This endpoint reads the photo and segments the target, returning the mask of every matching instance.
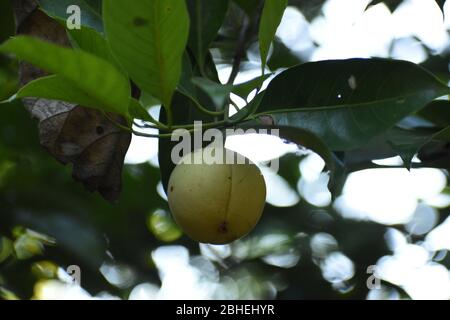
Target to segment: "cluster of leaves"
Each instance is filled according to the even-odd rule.
[[[420,67],[409,62],[378,59],[355,59],[307,63],[289,68],[275,77],[267,89],[263,91],[234,117],[228,118],[228,97],[230,92],[239,92],[245,99],[250,91],[259,89],[263,80],[270,47],[288,1],[241,2],[219,1],[143,1],[131,7],[126,1],[80,1],[84,26],[79,30],[67,31],[74,49],[66,48],[27,36],[19,36],[5,42],[0,48],[1,52],[10,53],[52,74],[29,82],[18,91],[14,98],[36,97],[46,99],[59,100],[123,117],[123,121],[110,119],[120,129],[138,134],[131,127],[134,119],[146,121],[148,126],[160,129],[160,160],[164,186],[173,166],[168,159],[170,141],[163,139],[164,133],[179,127],[189,128],[195,120],[202,120],[215,127],[268,125],[259,119],[269,117],[270,127],[282,129],[282,137],[314,150],[325,159],[333,177],[342,176],[334,171],[350,170],[344,153],[340,154],[341,164],[332,153],[358,149],[377,138],[389,144],[393,151],[401,155],[407,167],[411,167],[411,159],[423,145],[432,140],[448,142],[448,128],[417,129],[392,128],[402,119],[422,109],[435,98],[449,93],[449,88],[434,76]],[[227,85],[220,84],[209,49],[220,44],[212,42],[218,37],[219,29],[224,35],[223,43],[234,43],[233,70]],[[259,44],[263,76],[243,85],[233,87],[233,82],[248,46],[256,39]],[[140,91],[157,99],[165,107],[158,122],[148,114],[143,103],[135,99],[132,93],[131,82],[137,85]],[[65,2],[40,1],[42,10],[57,20],[67,17]],[[104,197],[115,200],[119,188],[115,186],[113,194],[103,191]],[[337,192],[342,183],[332,178],[330,188]],[[228,20],[238,18],[242,21],[232,29]],[[106,189],[105,183],[94,184],[91,189]],[[126,150],[127,140],[123,139],[121,150]],[[100,132],[105,132],[103,123]]]
[[[288,2],[279,0],[214,0],[143,0],[132,6],[125,0],[94,0],[60,1],[30,1],[32,10],[24,13],[16,11],[19,35],[2,43],[0,52],[12,55],[30,64],[21,64],[21,87],[7,103],[9,113],[28,125],[33,126],[19,111],[11,111],[20,104],[12,100],[23,98],[31,113],[39,119],[40,143],[59,161],[75,165],[73,175],[91,190],[98,190],[109,201],[119,197],[123,159],[133,133],[159,138],[160,171],[147,165],[125,171],[124,200],[112,209],[73,186],[58,192],[57,186],[67,183],[65,170],[45,183],[45,196],[38,200],[35,191],[20,183],[44,183],[42,177],[51,176],[60,169],[53,164],[38,165],[38,172],[24,171],[21,175],[8,165],[11,158],[38,163],[46,161],[39,151],[8,147],[3,151],[11,153],[7,161],[0,158],[0,189],[3,169],[15,178],[1,200],[9,214],[5,225],[26,224],[55,237],[62,248],[49,250],[50,255],[60,266],[73,263],[67,256],[77,256],[91,277],[90,289],[95,292],[105,288],[99,279],[98,268],[104,259],[105,245],[97,231],[90,233],[77,221],[67,224],[51,212],[41,221],[15,205],[46,210],[60,210],[71,213],[85,210],[93,216],[97,227],[114,239],[108,248],[144,274],[150,268],[142,263],[143,249],[131,254],[124,243],[140,248],[153,248],[159,243],[143,239],[149,231],[144,227],[149,209],[143,198],[137,196],[143,190],[155,190],[160,173],[165,186],[173,166],[170,157],[171,142],[166,136],[175,128],[189,128],[195,120],[202,120],[211,127],[278,128],[283,138],[313,150],[322,156],[331,172],[330,189],[337,195],[347,172],[375,166],[371,160],[400,154],[406,167],[421,166],[449,169],[450,115],[449,100],[433,100],[450,93],[445,78],[439,79],[422,67],[408,62],[382,59],[355,59],[296,64],[300,62],[274,35]],[[308,233],[326,230],[334,233],[358,265],[370,265],[386,250],[377,245],[384,229],[362,223],[355,226],[339,219],[334,225],[316,223],[310,216],[304,218],[297,213],[312,209],[301,206],[285,209],[269,207],[267,211],[280,213],[290,224],[303,225]],[[260,51],[262,76],[243,84],[234,85],[235,76],[244,66],[247,51],[256,42]],[[291,290],[302,288],[307,296],[332,296],[327,287],[307,285],[320,277],[306,261],[309,272],[302,278],[296,278]],[[65,30],[66,7],[73,4],[81,6],[83,27],[79,30]],[[252,91],[258,95],[232,117],[228,118],[229,94],[234,93],[246,100]],[[218,50],[223,63],[232,64],[233,70],[227,84],[220,84],[216,68],[218,58],[212,56],[210,49]],[[317,14],[323,1],[291,1],[311,18]],[[11,12],[10,19],[2,19],[0,41],[6,40],[13,32],[12,6],[0,12]],[[348,229],[370,230],[367,243],[346,239]],[[148,112],[148,97],[152,97],[163,106],[159,119],[152,118]],[[135,119],[144,122],[145,126],[159,129],[159,136],[135,131],[132,126]],[[8,84],[0,87],[0,100],[10,97],[16,84],[14,77],[7,76]],[[274,72],[288,68],[275,76],[265,91],[260,90],[266,68]],[[123,212],[130,214],[135,210],[138,217],[126,233],[121,226],[131,221]],[[9,67],[0,71],[11,73],[16,70],[16,62],[3,56]],[[75,245],[71,242],[78,231],[86,235],[85,242]],[[167,206],[162,199],[154,196],[151,210]],[[273,223],[273,215],[268,214],[256,235]],[[28,160],[18,156],[20,152],[39,155]],[[366,245],[372,245],[378,250],[362,253]],[[288,181],[295,180],[293,171],[284,173]],[[290,159],[289,168],[295,167],[299,159]],[[288,290],[285,297],[295,297],[298,293]],[[411,163],[417,153],[422,163]],[[17,271],[16,266],[7,272],[8,276]],[[157,278],[155,271],[146,277]],[[13,229],[1,229],[4,235]],[[62,198],[55,204],[54,196]],[[271,44],[274,52],[268,55]],[[22,288],[25,297],[30,293]],[[79,227],[70,233],[74,225]]]

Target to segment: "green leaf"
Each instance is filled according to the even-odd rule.
[[[273,79],[266,90],[258,110],[258,115],[270,115],[275,125],[280,125],[301,128],[316,133],[333,151],[353,149],[363,145],[376,136],[382,133],[406,116],[417,111],[435,98],[449,93],[450,89],[426,70],[410,62],[381,59],[350,59],[346,60],[334,60],[306,63],[286,70]]]
[[[433,139],[448,142],[450,142],[450,126],[449,126],[436,133],[433,137]]]
[[[67,13],[67,8],[72,5],[76,5],[80,8],[81,12],[81,25],[92,27],[101,33],[103,30],[103,26],[101,14],[101,0],[57,0],[59,1],[51,0],[38,0],[40,6],[48,15],[52,17],[59,18],[65,21],[71,15]]]
[[[182,57],[188,38],[189,18],[185,2],[177,0],[144,0],[133,2],[132,6],[128,0],[104,0],[103,5],[103,11],[105,30],[113,53],[136,84],[144,91],[148,92],[160,100],[166,107],[170,107],[173,92],[179,81],[182,67]]]
[[[308,22],[312,22],[316,17],[321,15],[323,6],[326,2],[326,0],[310,0],[306,1],[296,0],[291,0],[290,3],[291,3],[297,7],[305,17]]]
[[[129,112],[132,117],[136,119],[145,120],[143,121],[153,122],[154,120],[140,102],[133,98],[131,100],[130,98]]]
[[[65,80],[68,85],[72,86],[74,92],[83,92],[85,96],[89,96],[92,102],[98,103],[96,107],[108,111],[124,115],[128,115],[128,107],[130,91],[130,85],[128,80],[116,69],[111,64],[88,53],[82,51],[69,49],[33,38],[26,36],[20,36],[12,39],[0,46],[0,52],[10,53],[15,54],[18,58],[26,61],[38,67],[56,75]],[[56,86],[55,80],[47,80],[54,86]]]
[[[438,131],[432,129],[418,128],[411,130],[404,129],[397,127],[390,129],[386,134],[386,139],[394,151],[396,151],[402,159],[406,168],[410,170],[412,163],[412,159],[420,150],[425,145],[433,141],[442,141],[446,142],[450,141],[450,126]]]
[[[270,70],[276,70],[281,68],[285,69],[299,64],[303,61],[298,57],[284,44],[278,39],[273,40],[273,51],[267,63]]]
[[[96,30],[92,28],[88,27],[82,27],[84,28],[69,30],[67,31],[71,39],[72,47],[83,50],[107,61],[113,65],[119,70],[121,70],[121,67],[113,56],[108,44],[105,38]]]
[[[234,0],[235,3],[242,9],[246,12],[248,16],[250,16],[256,11],[262,0]]]
[[[437,5],[438,5],[442,13],[444,14],[444,7],[446,0],[435,0]]]
[[[39,78],[30,82],[20,89],[15,96],[15,98],[20,98],[33,97],[64,101],[102,110],[103,108],[99,107],[101,103],[83,92],[83,91],[75,87],[68,81],[64,78],[58,75],[52,75],[45,77]]]
[[[384,3],[389,9],[392,12],[394,12],[399,5],[404,1],[402,0],[373,0],[367,5],[366,9],[372,6],[374,6],[380,3]]]
[[[140,95],[139,101],[142,106],[147,109],[151,107],[161,105],[161,102],[157,99],[151,95],[144,91],[142,92],[141,93],[141,97]]]
[[[436,100],[429,103],[426,107],[419,111],[418,115],[427,120],[432,122],[436,125],[440,127],[445,127],[450,125],[450,100]]]
[[[395,127],[386,132],[386,140],[391,147],[401,158],[406,168],[409,169],[411,168],[412,160],[422,146],[432,139],[433,135],[436,133],[435,130],[425,129],[421,129],[417,128],[413,130],[409,130],[397,127]]]
[[[181,92],[185,93],[187,95],[191,96],[196,97],[196,87],[192,81],[193,74],[193,70],[189,55],[186,50],[183,56],[182,61],[182,70],[180,80],[178,84],[177,89]]]
[[[191,23],[188,45],[196,58],[197,63],[203,71],[203,67],[206,54],[210,45],[215,38],[223,22],[227,11],[229,0],[187,0],[187,6],[189,11]]]
[[[266,65],[269,49],[272,42],[274,40],[276,31],[280,23],[285,9],[286,9],[288,2],[287,0],[265,0],[265,2],[260,22],[259,33],[259,45],[261,58],[262,68],[263,74]]]
[[[246,100],[249,94],[254,90],[263,82],[273,74],[268,73],[262,76],[257,77],[246,82],[241,83],[233,86],[232,91],[235,94]]]
[[[192,82],[206,93],[208,94],[214,103],[217,109],[223,109],[226,102],[232,89],[232,85],[224,85],[213,81],[206,78],[199,77],[195,77],[191,79]]]

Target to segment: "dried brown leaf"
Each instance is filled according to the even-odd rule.
[[[124,158],[131,141],[131,134],[120,129],[103,115],[100,111],[60,101],[32,98],[22,99],[30,114],[39,120],[39,136],[41,145],[54,157],[63,164],[73,163],[73,178],[83,183],[86,188],[91,191],[98,191],[107,201],[115,201],[119,197],[121,189],[121,177]],[[17,30],[18,34],[25,34],[65,46],[70,46],[65,29],[57,22],[38,9],[34,0],[16,0],[14,3],[16,12]],[[44,71],[22,61],[20,65],[20,81],[23,85],[37,78],[47,75]],[[123,117],[113,114],[108,114],[109,118],[123,125],[128,125]]]

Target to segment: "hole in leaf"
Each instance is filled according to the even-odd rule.
[[[102,135],[104,132],[104,128],[101,126],[97,126],[96,128],[96,132],[98,135]]]

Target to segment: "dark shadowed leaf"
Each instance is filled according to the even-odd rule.
[[[226,102],[232,89],[232,85],[224,85],[213,81],[206,78],[199,77],[195,77],[191,79],[192,83],[199,87],[203,91],[210,96],[211,99],[214,103],[217,109],[222,109]]]
[[[297,7],[305,17],[308,21],[312,21],[312,20],[321,14],[322,8],[326,0],[310,0],[306,1],[302,0],[289,0],[289,5]]]
[[[372,0],[367,6],[367,8],[374,6],[380,3],[384,3],[389,9],[392,12],[394,12],[399,5],[404,1],[402,0]]]
[[[0,43],[1,43],[10,37],[14,35],[15,29],[14,16],[11,4],[11,1],[1,1],[0,4]]]
[[[450,100],[435,100],[428,104],[426,107],[419,111],[418,115],[429,121],[430,121],[439,127],[445,127],[450,125]]]
[[[269,51],[270,46],[275,37],[276,31],[281,21],[284,11],[287,6],[288,2],[287,0],[265,0],[264,6],[260,22],[259,31],[259,44],[261,60],[261,65],[263,72],[265,68]]]
[[[280,68],[286,68],[294,66],[299,64],[303,61],[298,57],[282,42],[276,38],[273,43],[273,50],[271,55],[266,65],[272,70],[276,70]]]
[[[262,2],[262,0],[232,0],[240,7],[250,16],[258,9]]]
[[[380,59],[350,59],[346,60],[334,60],[306,63],[286,70],[273,79],[266,90],[258,111],[258,115],[271,115],[275,125],[302,128],[317,134],[333,150],[346,150],[353,149],[362,145],[391,127],[397,122],[409,114],[417,111],[435,98],[450,92],[449,88],[424,69],[410,62]]]
[[[371,0],[367,6],[368,9],[371,6],[373,6],[380,3],[384,3],[389,9],[392,12],[394,12],[401,3],[402,5],[403,1],[404,0]],[[444,12],[444,5],[446,0],[435,0],[436,3],[439,7],[442,12],[443,14]]]
[[[391,147],[402,159],[406,168],[410,169],[413,157],[414,157],[422,146],[431,140],[436,133],[436,130],[421,128],[416,128],[413,130],[409,130],[397,127],[395,127],[386,132],[385,137],[386,140]]]
[[[217,0],[213,1],[207,0],[187,0],[187,5],[190,17],[190,30],[188,44],[193,53],[196,58],[198,64],[202,70],[206,54],[210,45],[216,36],[218,31],[221,26],[227,11],[229,0]]]
[[[435,0],[437,5],[438,5],[443,14],[444,14],[444,6],[446,2],[446,0]]]

